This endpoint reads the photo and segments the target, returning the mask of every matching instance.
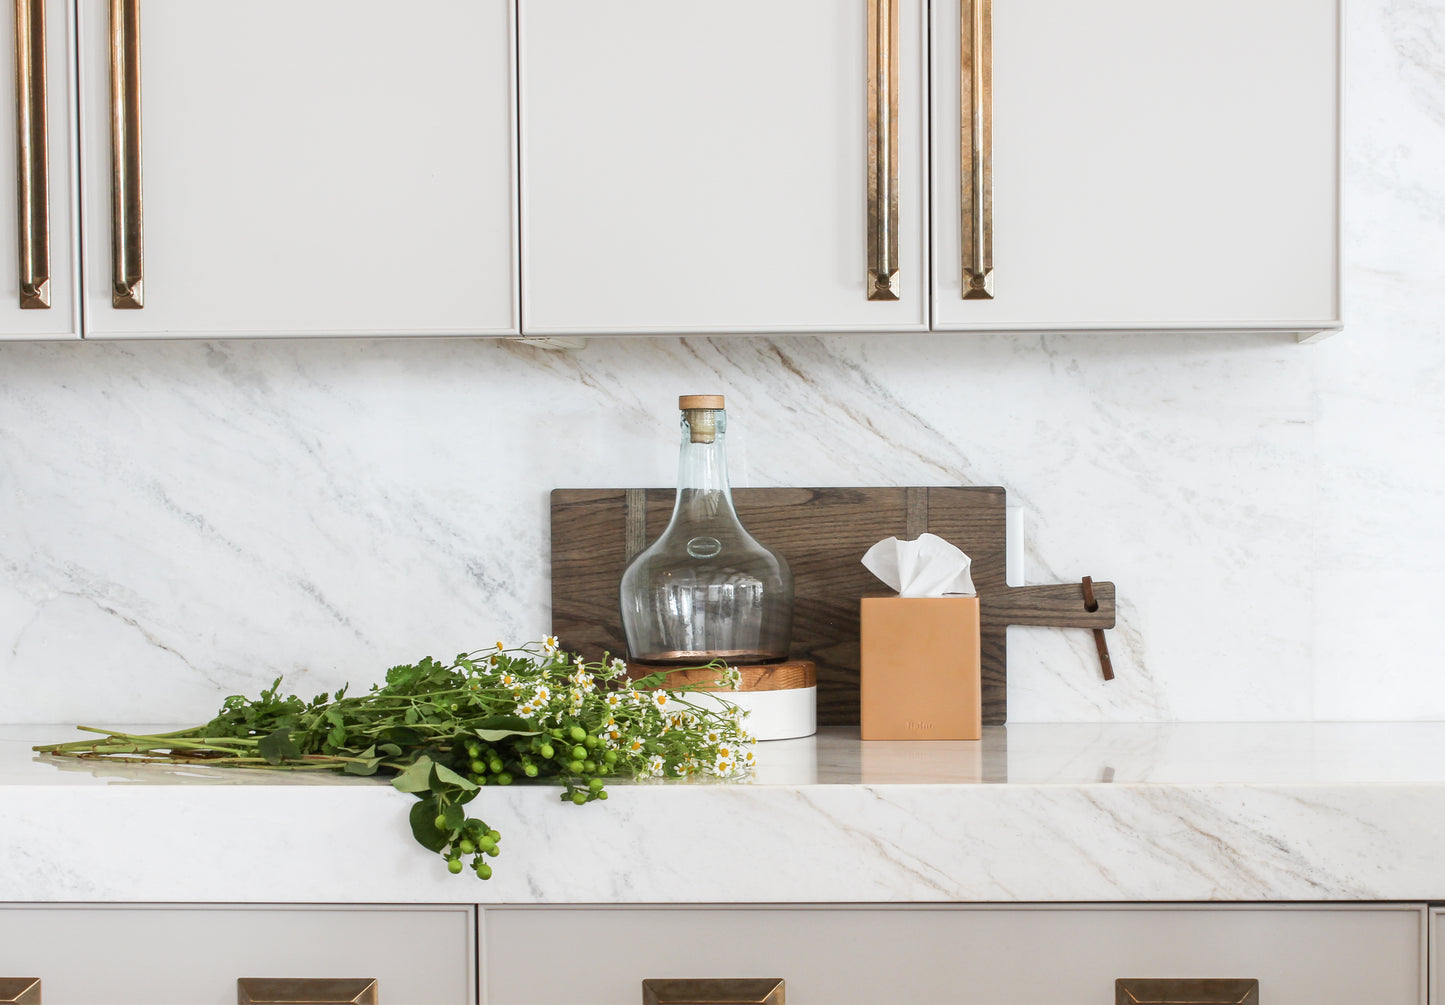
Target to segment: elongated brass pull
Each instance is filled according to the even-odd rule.
[[[44,0],[15,0],[15,35],[17,162],[17,214],[19,249],[19,305],[21,309],[46,309],[50,307],[50,262],[49,231],[47,85]]]
[[[960,80],[961,224],[962,299],[992,299],[994,295],[992,235],[993,227],[992,174],[992,39],[991,0],[961,0]]]
[[[1116,1005],[1259,1005],[1259,983],[1257,979],[1205,979],[1188,978],[1184,979],[1116,979]]]
[[[238,983],[238,1005],[334,1005],[378,1005],[377,981],[372,979],[239,978]]]
[[[0,977],[0,1003],[7,1005],[41,1005],[41,981],[37,978],[8,978]]]
[[[721,979],[648,979],[643,981],[643,1005],[785,1005],[785,982],[780,978],[725,978]]]
[[[113,170],[112,209],[113,278],[112,303],[116,309],[139,309],[143,307],[142,201],[142,167],[140,111],[140,43],[139,0],[110,0],[112,166]]]
[[[900,299],[898,265],[898,132],[897,0],[868,0],[868,60],[868,300],[891,301]]]

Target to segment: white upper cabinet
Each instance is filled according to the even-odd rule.
[[[74,100],[70,5],[64,0],[20,0],[14,7],[15,34],[0,37],[0,141],[9,145],[8,153],[0,158],[0,339],[58,339],[79,337],[78,249],[74,239],[75,204],[74,165]]]
[[[90,337],[160,336],[499,334],[516,333],[512,3],[504,0],[79,0],[80,118],[86,332]],[[112,167],[112,32],[120,58],[120,172]],[[126,21],[138,7],[138,40]]]
[[[1318,331],[1338,327],[1338,164],[1339,16],[1337,0],[1224,0],[1191,4],[1150,0],[992,0],[992,244],[976,262],[977,230],[960,216],[962,184],[972,178],[972,58],[961,83],[962,7],[967,17],[981,0],[935,2],[932,13],[933,326],[940,329],[1245,330]],[[993,299],[962,299],[964,265],[992,266]]]
[[[692,2],[665,0],[519,0],[523,320],[527,334],[920,330],[928,327],[924,21],[922,0],[756,0]],[[897,299],[870,299],[870,227],[888,231],[886,212],[896,176],[896,228],[874,240],[878,257],[895,249]],[[868,199],[872,176],[881,179],[873,213]],[[878,137],[870,145],[870,108]],[[870,78],[882,84],[870,97]]]

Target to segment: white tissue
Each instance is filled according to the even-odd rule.
[[[863,557],[862,562],[868,570],[904,597],[923,597],[955,594],[972,595],[976,593],[970,574],[971,559],[957,547],[935,535],[924,533],[915,540],[904,541],[892,536],[873,545]]]

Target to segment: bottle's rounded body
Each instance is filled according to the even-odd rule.
[[[782,661],[788,657],[791,629],[792,578],[785,560],[755,540],[734,519],[729,526],[672,526],[628,566],[621,584],[622,618],[631,660],[662,665],[694,664],[718,658],[737,665]]]

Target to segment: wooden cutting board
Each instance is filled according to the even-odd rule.
[[[1114,626],[1115,592],[1112,582],[1093,583],[1097,610],[1086,611],[1080,583],[1010,588],[1005,581],[1005,489],[997,487],[890,487],[886,488],[738,488],[733,493],[739,517],[750,533],[786,558],[796,580],[792,657],[812,659],[817,665],[819,724],[856,724],[859,720],[859,598],[890,591],[860,564],[862,556],[877,541],[892,536],[911,539],[926,531],[952,542],[972,558],[972,577],[980,598],[984,724],[1006,722],[1007,625],[1102,629]],[[564,648],[595,660],[604,651],[625,655],[617,589],[627,562],[660,534],[671,516],[674,489],[557,489],[551,493],[552,629]]]

